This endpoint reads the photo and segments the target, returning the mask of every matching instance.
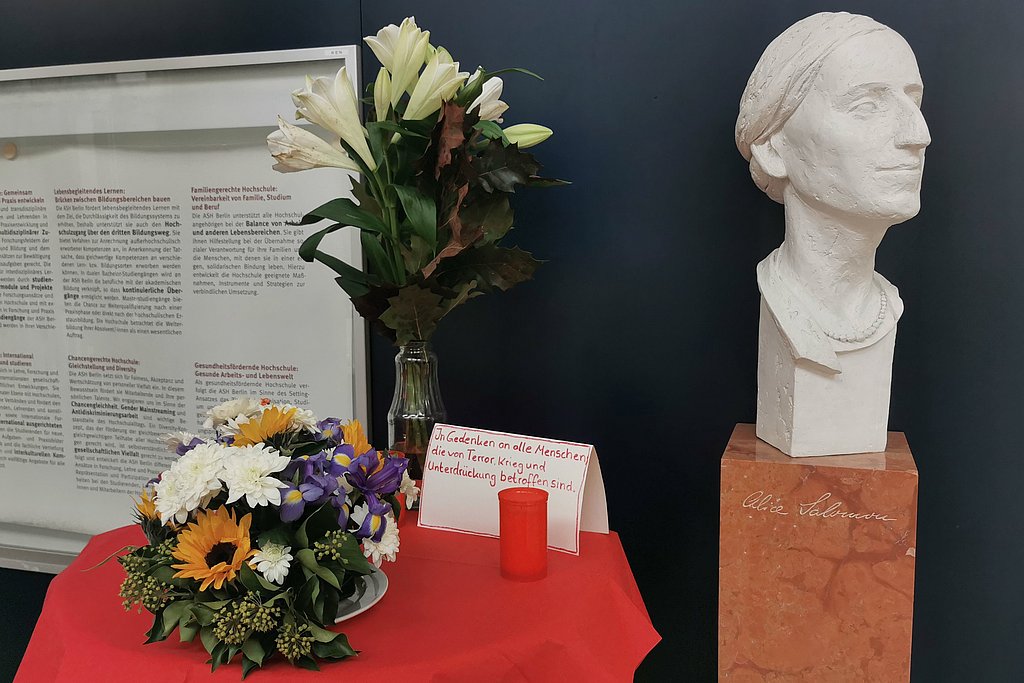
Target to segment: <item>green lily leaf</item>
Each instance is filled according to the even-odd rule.
[[[419,122],[397,123],[390,121],[381,121],[368,123],[366,127],[368,131],[373,131],[377,129],[381,129],[404,136],[412,137],[425,140],[429,138],[429,128],[423,130],[425,125],[408,125],[430,121],[425,119]]]
[[[483,71],[464,85],[460,90],[455,101],[464,106],[468,106],[481,94],[483,85],[490,77],[512,72],[525,74],[542,81],[545,80],[535,73],[526,69],[520,68],[512,67],[491,71]]]
[[[372,235],[365,232],[361,234],[361,242],[365,256],[372,268],[373,272],[389,282],[395,283],[399,282],[399,275],[395,273],[393,265],[383,248],[376,238]]]
[[[382,233],[388,232],[386,226],[379,217],[368,212],[350,199],[344,198],[338,198],[327,202],[306,214],[296,225],[306,225],[316,223],[326,219],[335,221],[340,224],[333,229],[348,226],[353,226],[373,232]]]
[[[432,251],[437,241],[437,224],[436,207],[433,199],[428,197],[412,187],[404,186],[393,186],[414,232],[428,244]]]

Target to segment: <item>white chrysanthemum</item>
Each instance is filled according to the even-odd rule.
[[[169,470],[162,473],[159,481],[154,486],[156,509],[163,524],[173,520],[178,523],[186,522],[190,509],[194,509],[197,505],[190,507],[191,490],[184,477],[178,476]]]
[[[182,444],[188,445],[193,439],[202,438],[189,432],[180,431],[164,434],[161,438],[165,443],[169,451],[174,452]]]
[[[255,552],[250,564],[269,581],[282,585],[290,569],[290,561],[294,558],[290,553],[291,547],[268,542]]]
[[[203,425],[204,429],[213,429],[219,427],[231,419],[236,419],[241,415],[252,417],[260,413],[260,401],[251,397],[243,397],[224,402],[210,409],[207,414],[207,418]]]
[[[376,567],[380,567],[384,559],[390,562],[394,562],[399,551],[400,540],[398,526],[392,515],[388,513],[385,517],[387,525],[380,542],[375,542],[370,539],[363,539],[363,553]]]
[[[235,418],[229,419],[224,423],[217,427],[217,433],[221,436],[236,436],[241,433],[240,425],[250,422],[250,417],[244,415],[239,415]]]
[[[258,444],[242,447],[232,448],[232,454],[225,459],[221,477],[228,489],[227,503],[233,503],[244,496],[251,507],[270,505],[279,506],[281,501],[280,490],[288,485],[271,475],[284,469],[290,463],[290,458],[282,455],[276,450],[263,444]]]
[[[414,481],[409,475],[407,471],[404,471],[399,492],[405,495],[407,508],[411,510],[418,499],[420,495],[420,488],[416,486]]]
[[[170,469],[161,474],[161,479],[155,486],[156,498],[155,503],[162,522],[166,523],[172,519],[179,523],[185,522],[190,512],[206,505],[221,488],[221,476],[225,457],[232,449],[216,443],[204,443],[195,447],[173,463]]]

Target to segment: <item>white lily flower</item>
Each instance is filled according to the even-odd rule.
[[[440,108],[443,101],[450,99],[469,76],[468,72],[458,72],[459,62],[443,61],[447,51],[438,50],[427,63],[412,92],[403,117],[407,120],[417,120],[425,118]]]
[[[352,84],[348,76],[346,67],[342,67],[333,80],[325,77],[311,78],[307,76],[305,89],[293,91],[292,98],[297,108],[296,117],[305,119],[336,134],[359,155],[371,170],[375,170],[376,166],[369,148],[366,137],[366,132],[359,120],[358,103]]]
[[[428,45],[425,61],[429,61],[432,57],[437,56],[439,63],[455,64],[456,62],[448,50],[442,46],[438,46]]]
[[[279,129],[268,136],[267,141],[270,152],[277,162],[273,169],[281,173],[328,167],[341,168],[359,172],[359,167],[337,143],[333,144],[298,126],[289,123],[278,116]]]
[[[373,91],[375,112],[377,121],[381,121],[385,120],[390,106],[392,86],[390,75],[386,68],[382,67],[379,71],[377,78],[375,82]]]
[[[420,69],[426,60],[429,43],[429,31],[423,31],[418,28],[413,17],[406,17],[400,27],[392,24],[383,28],[374,36],[366,36],[364,40],[384,67],[390,72],[391,87],[391,105],[396,106],[403,93],[412,86]]]
[[[508,109],[508,104],[500,100],[504,82],[498,77],[491,77],[483,83],[481,93],[471,104],[467,111],[471,112],[479,106],[479,116],[481,120],[489,120],[502,123],[501,115]],[[480,74],[479,70],[474,77]]]
[[[547,127],[535,124],[517,124],[503,130],[505,135],[511,143],[517,143],[520,150],[537,145],[544,141],[552,135],[553,131]]]

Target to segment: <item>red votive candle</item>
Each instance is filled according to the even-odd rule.
[[[500,566],[502,576],[508,579],[523,581],[532,581],[544,578],[547,572],[547,511],[548,491],[536,488],[518,487],[501,490],[498,494],[499,504]]]

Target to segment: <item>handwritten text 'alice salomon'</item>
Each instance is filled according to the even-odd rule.
[[[842,518],[855,520],[892,522],[897,520],[881,513],[872,512],[862,513],[842,510],[843,503],[838,501],[830,502],[831,492],[826,492],[813,502],[802,503],[798,505],[798,514],[803,517]],[[756,491],[748,496],[742,503],[742,507],[764,513],[785,516],[790,514],[779,497],[760,491]]]

